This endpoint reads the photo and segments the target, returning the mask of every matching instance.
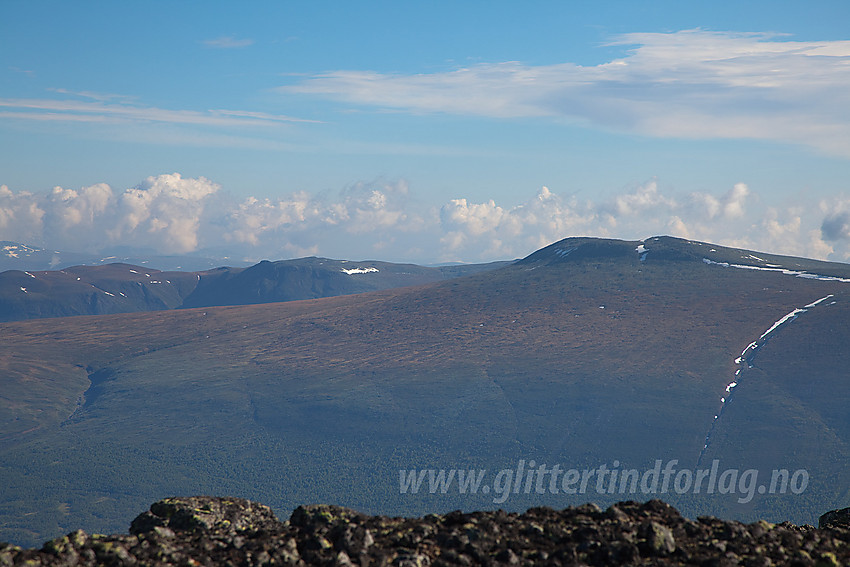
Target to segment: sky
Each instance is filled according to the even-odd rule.
[[[533,1],[329,2],[325,1],[229,2],[62,2],[3,0],[0,4],[0,239],[69,251],[104,252],[117,249],[157,253],[237,257],[247,261],[308,256],[429,263],[513,259],[571,235],[637,239],[663,234],[776,253],[850,262],[850,3],[844,1]]]

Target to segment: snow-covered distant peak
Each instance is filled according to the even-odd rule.
[[[347,269],[343,268],[341,271],[349,275],[358,274],[362,274],[374,272],[376,273],[380,271],[376,268],[372,267],[368,267],[366,268],[355,268]]]

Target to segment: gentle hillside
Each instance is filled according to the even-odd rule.
[[[732,518],[813,523],[822,511],[848,505],[850,421],[843,410],[850,398],[845,369],[850,367],[850,308],[847,265],[786,258],[664,237],[638,242],[569,238],[502,269],[420,286],[306,301],[6,323],[1,326],[0,469],[7,486],[0,509],[0,539],[34,543],[79,527],[92,531],[120,531],[125,517],[152,500],[174,494],[226,493],[266,502],[281,511],[306,502],[331,502],[371,513],[404,514],[502,508],[509,510],[658,497],[675,504],[688,516],[707,513]],[[737,471],[697,493],[655,486],[655,493],[586,481],[584,491],[537,491],[533,482],[506,493],[495,484],[498,470],[514,470],[519,478],[535,467],[648,471],[675,460],[674,469],[702,470]],[[484,470],[484,490],[461,492],[456,484],[429,493],[429,469]],[[760,493],[774,470],[806,471],[807,484],[800,493]],[[417,491],[403,483],[410,471],[426,479]],[[758,484],[741,481],[750,468],[759,472]]]

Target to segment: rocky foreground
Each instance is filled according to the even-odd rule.
[[[192,497],[161,500],[132,522],[128,535],[90,535],[80,530],[46,543],[41,550],[25,549],[0,543],[0,566],[25,565],[187,566],[208,565],[390,565],[405,566],[446,565],[632,565],[767,566],[772,565],[833,566],[850,564],[850,532],[846,510],[823,515],[820,528],[763,522],[744,524],[704,516],[695,521],[683,518],[676,509],[656,499],[647,503],[623,502],[604,511],[591,504],[559,510],[536,508],[519,515],[502,512],[453,513],[415,518],[393,518],[365,515],[343,508],[328,506],[297,507],[288,522],[280,522],[267,506],[236,498]]]

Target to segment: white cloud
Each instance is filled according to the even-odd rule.
[[[119,198],[117,208],[118,223],[108,233],[113,239],[125,239],[151,246],[159,250],[170,250],[180,253],[190,252],[198,249],[198,233],[206,199],[219,190],[220,186],[202,177],[195,179],[183,179],[180,174],[174,173],[148,178],[136,188],[126,190]]]
[[[21,240],[38,244],[42,242],[43,220],[45,212],[38,197],[28,192],[22,192],[16,193],[12,191],[5,185],[0,185],[0,240]],[[10,238],[11,235],[18,235],[19,238]]]
[[[95,98],[96,102],[67,99],[33,99],[11,98],[0,99],[0,108],[10,109],[0,111],[0,118],[54,122],[129,123],[145,124],[152,123],[236,128],[261,126],[266,127],[295,122],[314,122],[316,121],[260,112],[219,109],[212,109],[204,111],[188,110],[175,110],[139,105],[124,101],[111,103],[106,101],[120,97],[117,95],[98,95],[91,93],[69,93],[88,98]],[[60,94],[69,94],[67,90],[53,89]]]
[[[618,196],[613,199],[612,214],[625,217],[635,215],[639,215],[654,210],[663,209],[668,210],[676,208],[676,202],[660,193],[656,181],[652,181],[639,187],[633,192]]]
[[[745,184],[739,183],[721,195],[699,192],[684,194],[661,190],[656,181],[652,180],[629,191],[595,202],[557,195],[545,187],[532,199],[513,207],[506,207],[495,202],[471,203],[465,199],[456,199],[444,206],[441,213],[443,259],[485,260],[523,256],[540,247],[568,236],[596,236],[638,240],[653,235],[662,234],[769,252],[843,261],[850,258],[850,199],[845,204],[847,213],[830,215],[836,208],[835,204],[824,204],[822,213],[805,206],[787,206],[782,209],[759,207],[759,197]],[[832,233],[820,228],[822,222],[836,224]]]
[[[377,181],[356,183],[335,194],[313,195],[299,191],[277,199],[249,197],[237,202],[206,177],[185,178],[177,173],[149,177],[137,186],[118,191],[102,183],[76,189],[57,187],[42,194],[15,191],[0,185],[0,238],[64,250],[95,251],[117,246],[151,249],[163,254],[187,253],[216,248],[246,259],[275,259],[306,255],[428,263],[438,261],[484,261],[522,257],[543,246],[569,236],[593,236],[632,239],[664,234],[769,252],[837,260],[850,260],[850,198],[838,197],[822,200],[816,208],[804,203],[786,203],[781,207],[762,207],[759,194],[741,182],[723,192],[680,192],[662,188],[655,179],[604,199],[583,199],[576,195],[562,195],[545,186],[518,205],[490,200],[476,201],[462,196],[448,201],[440,208],[423,207],[404,181]]]
[[[719,199],[709,194],[699,193],[695,193],[690,196],[692,201],[697,205],[705,207],[706,212],[709,219],[724,218],[741,218],[744,214],[744,209],[746,198],[750,193],[746,184],[738,183],[728,192]]]
[[[223,237],[227,242],[247,244],[255,248],[252,257],[281,255],[284,251],[307,250],[314,254],[328,249],[327,244],[318,247],[316,242],[330,243],[338,250],[345,250],[350,257],[357,257],[393,247],[397,249],[411,249],[415,240],[431,229],[422,213],[412,210],[409,201],[409,191],[405,181],[357,183],[346,188],[335,198],[312,196],[304,192],[295,192],[284,198],[275,200],[250,197],[233,207],[225,215],[222,223],[225,227]]]
[[[776,35],[751,33],[724,33],[691,30],[672,33],[641,33],[622,35],[612,44],[635,46],[625,57],[597,66],[583,66],[572,63],[532,66],[516,62],[488,63],[441,73],[408,75],[346,70],[326,73],[280,88],[280,92],[320,95],[356,104],[421,113],[435,112],[504,118],[548,116],[614,130],[660,137],[691,138],[751,138],[804,144],[832,154],[850,157],[850,41],[794,42]]]
[[[471,203],[466,199],[455,199],[443,206],[440,214],[444,260],[453,260],[475,257],[479,259],[514,258],[569,235],[587,234],[594,231],[604,234],[608,231],[598,209],[589,203],[583,203],[574,198],[564,200],[544,186],[534,197],[519,205],[507,208],[498,205],[492,200],[485,203]]]

